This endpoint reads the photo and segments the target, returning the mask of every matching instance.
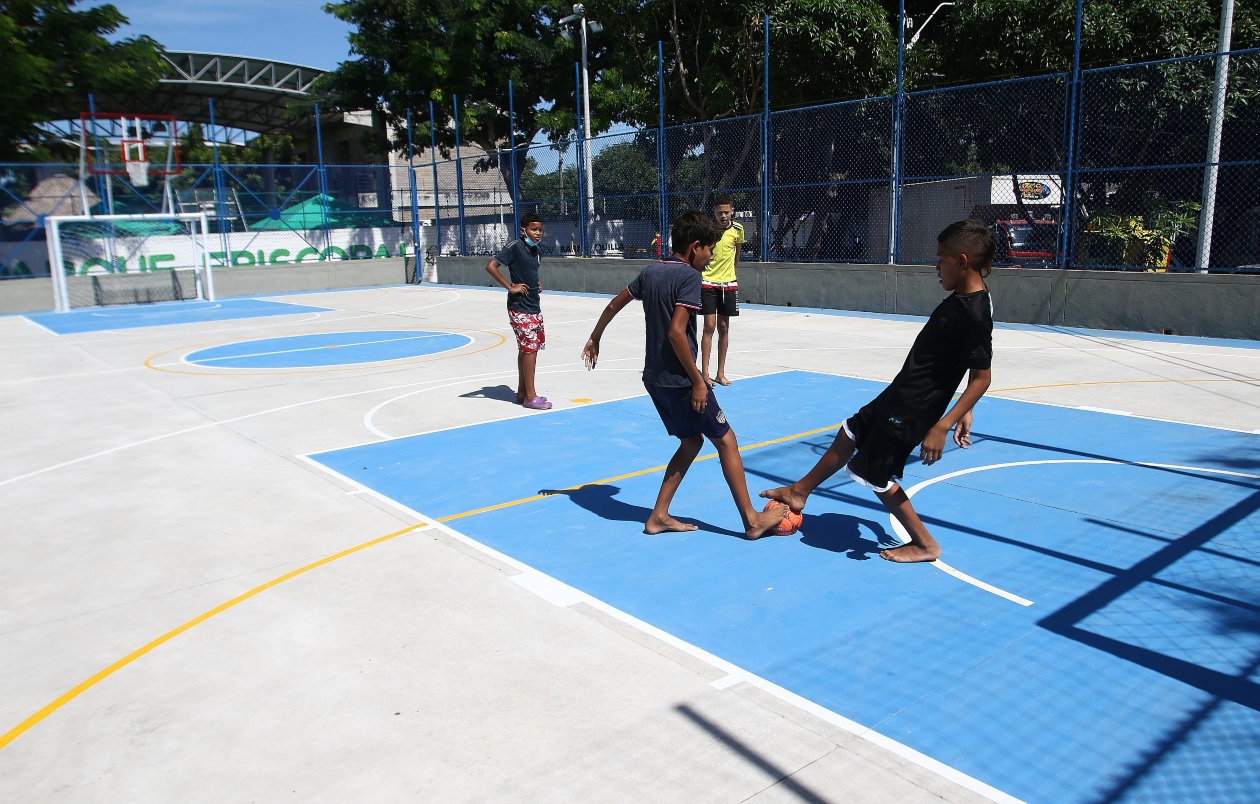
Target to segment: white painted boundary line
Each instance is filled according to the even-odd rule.
[[[362,489],[364,493],[413,517],[485,554],[519,570],[523,574],[510,578],[517,584],[562,607],[582,602],[671,646],[726,672],[728,676],[714,683],[724,682],[723,689],[740,682],[745,682],[845,731],[891,752],[961,786],[1000,804],[1026,804],[1021,800],[809,700],[589,595],[427,516],[367,487],[304,455],[297,455],[298,459],[345,483]]]
[[[905,490],[908,497],[932,485],[958,477],[988,470],[1027,466],[1069,464],[1100,464],[1191,471],[1255,479],[1260,479],[1260,475],[1225,470],[1170,464],[1121,461],[1101,459],[1046,459],[993,464],[959,470],[923,481]],[[1024,606],[1032,606],[1033,602],[971,577],[936,559],[929,564],[962,581]],[[903,542],[909,541],[909,537],[903,526],[890,514],[890,526]]]

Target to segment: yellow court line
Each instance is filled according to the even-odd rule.
[[[0,750],[63,706],[101,681],[165,643],[216,615],[264,591],[292,578],[339,559],[410,532],[427,524],[423,522],[349,548],[284,574],[231,599],[171,630],[123,657],[70,689],[0,737]],[[439,522],[448,522],[476,515],[545,499],[555,494],[536,495],[440,518]],[[740,447],[740,452],[751,450],[838,429],[842,425],[836,424]],[[665,464],[559,490],[555,493],[577,490],[586,486],[600,485],[665,470]],[[716,452],[697,457],[696,462],[718,457]]]
[[[1167,383],[1223,383],[1260,384],[1260,379],[1246,378],[1234,379],[1151,379],[1107,381],[1087,381],[1049,384],[995,389],[991,389],[988,393],[1000,393],[1052,388],[1101,385],[1136,384]]]
[[[408,533],[428,523],[419,523],[371,540],[331,555],[284,574],[245,592],[211,609],[158,637],[84,680],[49,703],[0,737],[0,749],[2,749],[57,710],[104,679],[170,640],[218,614],[266,590],[297,576],[346,556]]]
[[[556,495],[590,486],[596,486],[657,472],[666,469],[667,465],[660,465],[583,484],[553,491],[551,494],[540,494],[444,517],[437,520],[444,523],[476,515],[545,499]],[[738,451],[743,452],[808,436],[839,429],[842,424],[836,424],[798,433],[778,438],[755,443],[740,447]],[[716,452],[696,457],[694,463],[718,457]]]

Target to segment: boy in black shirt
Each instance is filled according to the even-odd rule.
[[[950,429],[959,448],[969,448],[972,419],[972,409],[990,385],[992,350],[992,304],[983,278],[989,274],[994,251],[994,235],[980,220],[954,222],[938,235],[937,273],[943,288],[954,293],[939,304],[917,337],[899,374],[883,392],[846,421],[829,449],[806,476],[789,486],[763,491],[760,496],[784,502],[794,510],[802,510],[810,493],[843,466],[854,481],[873,490],[910,536],[909,544],[881,551],[881,557],[894,562],[935,561],[941,549],[926,529],[899,483],[906,459],[916,444],[921,444],[920,460],[928,466],[941,458]],[[962,377],[969,372],[968,383],[957,403],[945,413]]]
[[[602,334],[615,315],[636,298],[643,303],[646,325],[646,348],[643,382],[669,434],[680,439],[680,446],[669,462],[654,508],[644,527],[648,533],[697,530],[697,526],[681,522],[671,516],[668,509],[681,480],[701,449],[706,435],[713,443],[749,540],[759,538],[782,519],[788,508],[777,501],[759,513],[753,505],[748,492],[737,440],[711,389],[696,366],[696,314],[701,308],[701,273],[710,260],[719,234],[707,216],[691,210],[680,215],[670,231],[674,256],[645,268],[604,310],[582,353],[588,369],[595,368]]]
[[[548,410],[553,406],[547,399],[536,394],[534,380],[538,351],[545,349],[545,334],[540,303],[539,244],[543,236],[542,218],[532,212],[521,217],[520,237],[509,244],[487,264],[486,270],[499,284],[508,290],[507,305],[510,325],[518,342],[518,387],[515,401],[530,410]],[[509,268],[510,282],[500,273],[500,265]]]

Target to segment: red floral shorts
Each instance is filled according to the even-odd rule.
[[[508,312],[510,324],[516,338],[519,351],[523,352],[532,353],[545,349],[545,335],[542,315],[509,310]]]

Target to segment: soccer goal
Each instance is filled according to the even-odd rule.
[[[54,309],[60,313],[82,307],[192,300],[214,300],[213,276],[208,248],[208,222],[205,213],[156,213],[127,215],[49,216],[45,220],[49,261],[54,293]]]

